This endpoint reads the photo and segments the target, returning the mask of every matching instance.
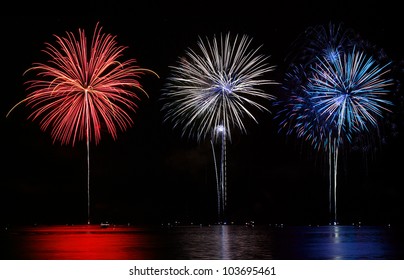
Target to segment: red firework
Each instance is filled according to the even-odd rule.
[[[46,47],[43,51],[51,57],[47,63],[35,63],[26,72],[32,71],[36,72],[36,78],[26,82],[28,92],[27,97],[12,107],[8,114],[17,106],[24,103],[33,109],[27,119],[38,120],[43,131],[50,130],[53,141],[59,141],[63,144],[69,144],[73,146],[77,140],[85,139],[87,146],[87,181],[88,203],[88,224],[90,224],[90,176],[89,143],[94,140],[97,145],[101,138],[101,125],[105,125],[109,134],[116,140],[118,130],[123,131],[134,124],[131,115],[137,108],[136,101],[140,100],[138,92],[148,96],[138,80],[145,73],[157,74],[151,70],[138,67],[135,59],[120,61],[126,48],[117,44],[115,36],[102,33],[102,29],[97,22],[90,45],[88,45],[84,30],[79,29],[79,38],[70,32],[66,32],[66,37],[56,36],[56,46],[45,42]]]
[[[123,56],[123,52],[127,47],[117,45],[116,36],[102,33],[102,29],[97,22],[90,45],[88,45],[84,30],[79,29],[79,38],[70,32],[66,32],[66,37],[55,36],[57,45],[46,43],[46,47],[43,51],[51,57],[47,63],[35,63],[27,71],[36,71],[36,78],[26,82],[28,94],[26,98],[15,105],[10,112],[21,103],[25,103],[34,110],[27,119],[40,120],[40,126],[43,131],[50,129],[53,140],[57,140],[64,144],[70,144],[74,145],[76,141],[84,139],[98,143],[101,138],[101,125],[105,124],[109,134],[116,140],[118,130],[124,131],[133,125],[133,121],[130,115],[137,109],[136,101],[140,100],[138,92],[148,96],[137,79],[146,72],[158,75],[150,70],[137,67],[135,59],[119,61]]]

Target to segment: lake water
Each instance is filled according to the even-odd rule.
[[[251,226],[229,225],[195,226],[161,227],[111,226],[107,228],[102,228],[98,225],[75,225],[71,226],[47,226],[2,228],[0,234],[0,258],[4,260],[156,260],[177,260],[181,259],[210,260],[236,260],[240,259],[261,260],[334,260],[338,259],[355,260],[371,260],[375,259],[384,260],[404,260],[404,254],[403,229],[384,226],[318,226],[314,227],[306,226]]]

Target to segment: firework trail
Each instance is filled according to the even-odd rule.
[[[366,53],[363,42],[359,40],[356,46],[354,36],[348,37],[346,32],[339,35],[334,32],[335,28],[330,27],[328,36],[318,36],[326,30],[318,27],[314,29],[317,35],[313,42],[308,42],[301,62],[291,67],[285,78],[284,88],[288,93],[288,97],[276,104],[282,107],[276,117],[281,119],[280,124],[280,130],[286,130],[287,135],[294,134],[299,138],[309,142],[317,151],[322,151],[328,156],[329,174],[329,194],[331,221],[332,225],[337,223],[336,197],[338,156],[341,147],[352,142],[354,136],[363,139],[370,138],[373,131],[377,130],[379,121],[392,104],[388,97],[393,80],[388,77],[391,63],[380,64],[373,56]],[[330,41],[321,43],[320,39],[327,39]],[[337,31],[342,32],[338,27]]]
[[[220,162],[220,168],[215,164],[218,190],[218,205],[219,219],[221,219],[226,205],[226,140],[231,141],[233,128],[246,134],[244,119],[249,118],[257,122],[254,116],[254,110],[263,111],[269,111],[260,101],[265,100],[275,100],[274,96],[265,92],[260,86],[277,84],[273,81],[265,78],[266,74],[274,70],[274,66],[270,66],[267,62],[268,57],[258,53],[260,48],[250,48],[252,40],[245,35],[240,37],[237,35],[232,39],[229,32],[224,36],[214,36],[212,40],[199,38],[197,49],[188,49],[183,57],[179,59],[177,65],[170,67],[171,73],[167,80],[161,98],[164,103],[162,110],[165,114],[163,122],[171,122],[175,128],[181,128],[183,137],[193,138],[200,142],[210,137],[215,162],[216,162],[214,143],[219,142],[221,147]]]
[[[131,114],[137,110],[137,103],[140,99],[140,93],[147,98],[147,94],[139,82],[139,78],[146,73],[158,74],[148,69],[140,68],[134,59],[123,60],[123,53],[127,47],[118,45],[116,41],[116,37],[102,32],[102,27],[97,23],[95,27],[93,37],[89,45],[84,30],[78,29],[78,38],[71,32],[66,32],[66,37],[55,36],[56,44],[45,43],[46,47],[44,51],[50,58],[47,63],[35,63],[25,72],[36,72],[36,78],[26,81],[28,94],[25,99],[16,104],[9,112],[7,116],[19,105],[24,103],[33,109],[27,119],[39,122],[41,130],[50,132],[53,142],[60,141],[62,145],[70,144],[74,146],[77,141],[86,139],[87,156],[88,223],[90,223],[90,171],[89,148],[92,141],[98,144],[101,138],[101,126],[104,125],[114,140],[118,137],[118,130],[124,131],[133,125]]]

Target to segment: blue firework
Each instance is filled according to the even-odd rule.
[[[312,68],[312,74],[308,81],[306,91],[312,101],[314,108],[318,113],[322,120],[322,124],[335,138],[340,139],[344,138],[350,142],[354,134],[364,135],[369,132],[371,127],[376,128],[378,125],[378,121],[383,115],[383,111],[389,111],[388,107],[393,104],[386,97],[390,91],[389,87],[393,84],[393,80],[385,77],[388,73],[390,64],[380,65],[370,56],[366,56],[363,52],[354,50],[347,54],[339,55],[337,59],[330,61],[324,58],[319,58],[316,64]]]
[[[355,141],[366,143],[372,143],[372,133],[378,130],[379,123],[392,104],[389,98],[394,81],[390,78],[391,62],[381,63],[379,58],[386,59],[382,52],[378,52],[375,48],[369,48],[370,44],[355,36],[352,30],[348,31],[330,24],[328,28],[321,26],[316,26],[307,30],[303,35],[302,49],[298,49],[285,78],[283,87],[286,93],[286,98],[277,102],[281,108],[276,116],[280,120],[280,130],[286,130],[286,135],[295,134],[297,138],[309,143],[318,151],[324,152],[329,169],[329,195],[331,220],[333,224],[337,224],[337,203],[336,196],[338,161],[339,155],[347,145]]]

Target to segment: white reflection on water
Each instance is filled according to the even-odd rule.
[[[228,226],[223,225],[220,227],[221,233],[221,259],[231,259],[231,255],[229,249],[230,245],[229,228]]]

